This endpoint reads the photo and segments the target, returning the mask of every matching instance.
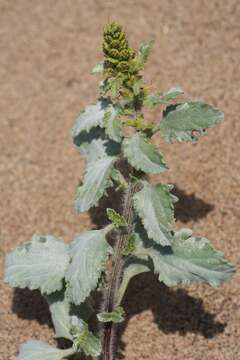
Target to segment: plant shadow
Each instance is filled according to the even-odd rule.
[[[166,334],[171,333],[179,333],[182,337],[188,333],[200,334],[208,340],[214,337],[218,334],[224,332],[226,324],[215,320],[216,315],[205,310],[203,300],[199,298],[191,297],[185,289],[176,289],[170,288],[159,282],[156,276],[151,273],[144,273],[137,276],[131,280],[123,301],[123,306],[126,312],[126,321],[120,325],[117,333],[117,337],[120,341],[118,357],[123,359],[123,351],[125,347],[125,343],[121,339],[128,322],[134,315],[139,314],[146,310],[151,310],[153,315],[154,321],[158,326],[159,330]]]
[[[172,191],[172,192],[179,200],[179,201],[175,203],[175,215],[176,219],[184,223],[186,223],[192,220],[194,220],[195,221],[204,217],[210,212],[214,209],[214,205],[206,202],[203,200],[197,197],[194,193],[190,194],[188,194],[183,190],[182,190],[177,186],[175,185]]]

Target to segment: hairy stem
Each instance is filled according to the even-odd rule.
[[[125,193],[125,197],[122,215],[123,215],[127,222],[127,226],[125,232],[118,235],[113,263],[112,271],[110,275],[110,279],[107,288],[107,292],[104,303],[104,311],[109,312],[113,311],[118,301],[117,296],[121,281],[124,263],[124,259],[122,255],[122,252],[128,238],[132,231],[134,214],[133,209],[133,197],[134,193],[138,190],[138,183],[130,183],[127,188]],[[103,324],[103,360],[113,360],[114,352],[114,337],[115,325],[111,322]]]

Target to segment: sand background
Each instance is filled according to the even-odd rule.
[[[104,23],[108,20],[117,20],[125,26],[132,46],[138,47],[141,41],[154,37],[156,44],[146,70],[146,79],[158,89],[166,90],[175,85],[182,85],[189,99],[202,99],[220,108],[225,114],[225,122],[212,131],[195,145],[187,144],[164,145],[157,136],[154,141],[160,145],[171,170],[163,179],[176,185],[176,190],[181,202],[177,206],[177,226],[191,227],[196,234],[205,235],[239,267],[239,243],[240,235],[239,208],[240,183],[239,144],[240,129],[239,122],[240,73],[239,69],[240,47],[240,3],[236,0],[170,0],[105,1],[99,0],[0,0],[0,215],[1,269],[3,269],[5,253],[17,245],[31,238],[33,233],[45,234],[51,233],[69,240],[76,233],[94,225],[91,217],[87,214],[77,214],[73,208],[74,193],[83,170],[83,162],[72,145],[70,131],[77,113],[96,98],[97,78],[90,75],[91,68],[101,59],[101,34]],[[126,298],[128,309],[128,320],[121,336],[122,353],[125,360],[183,360],[236,360],[240,359],[240,296],[239,273],[233,280],[219,289],[213,289],[207,286],[194,286],[188,289],[169,289],[158,283],[154,276],[141,276],[132,282]],[[16,353],[20,343],[31,337],[54,342],[50,318],[46,304],[36,293],[25,290],[12,290],[1,282],[0,295],[0,360],[9,360]]]

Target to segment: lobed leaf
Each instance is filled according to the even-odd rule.
[[[83,181],[83,185],[81,185],[78,189],[75,202],[75,206],[78,211],[83,212],[89,210],[92,206],[96,206],[101,198],[109,187],[111,187],[113,184],[111,180],[111,173],[113,169],[113,164],[116,159],[115,157],[106,156],[95,160],[91,161],[87,164]]]
[[[68,269],[66,276],[69,286],[69,295],[72,302],[77,305],[83,302],[93,289],[95,289],[102,272],[105,270],[106,263],[108,256],[113,251],[111,247],[107,242],[105,238],[106,234],[104,229],[102,230],[94,230],[85,232],[77,236],[76,237],[71,245],[71,251],[72,261]]]
[[[136,133],[136,134],[129,138],[125,138],[122,145],[123,154],[127,158],[129,162],[135,169],[145,171],[143,172],[154,174],[161,173],[167,170],[167,167],[163,160],[162,156],[155,145],[148,143],[145,135],[140,133]]]
[[[103,125],[103,120],[107,109],[110,103],[110,102],[109,98],[107,98],[101,97],[97,102],[97,103],[89,106],[83,111],[81,112],[76,120],[75,124],[72,130],[72,134],[73,138],[77,137],[82,131],[88,132],[93,128],[98,126],[102,127]]]
[[[21,345],[20,352],[18,356],[13,359],[16,360],[60,360],[66,357],[67,356],[74,354],[74,352],[72,349],[68,349],[64,350],[58,349],[42,341],[32,340],[30,340],[25,343]]]
[[[151,185],[147,182],[143,182],[143,188],[138,192],[133,197],[135,209],[140,217],[149,237],[155,241],[155,242],[164,246],[171,244],[172,238],[171,233],[168,227],[174,220],[173,202],[175,201],[175,197],[170,193],[172,186],[160,184],[156,185]]]
[[[182,229],[174,234],[171,247],[164,247],[156,245],[147,243],[143,241],[143,247],[139,246],[138,251],[147,255],[152,259],[154,266],[154,271],[159,274],[159,281],[163,281],[168,286],[174,286],[180,284],[188,285],[192,283],[207,283],[214,287],[218,286],[223,282],[229,280],[232,276],[235,270],[232,264],[227,261],[221,252],[215,250],[209,241],[209,240],[203,237],[194,237],[189,229]]]
[[[40,236],[34,235],[31,242],[25,244],[18,247],[7,255],[6,262],[6,267],[5,280],[10,286],[23,288],[27,287],[32,290],[39,289],[43,293],[49,294],[62,289],[63,283],[62,281],[65,275],[66,270],[70,260],[69,250],[68,245],[64,244],[61,240],[49,235],[45,236]]]
[[[194,102],[190,103],[186,103],[167,107],[167,108],[160,123],[156,128],[156,130],[159,129],[166,142],[170,143],[175,140],[180,141],[193,141],[197,140],[200,135],[204,135],[206,133],[206,129],[211,128],[223,120],[224,116],[223,113],[211,106],[202,102]]]

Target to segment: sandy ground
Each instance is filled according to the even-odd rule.
[[[0,217],[1,267],[6,253],[15,246],[31,238],[33,233],[51,233],[70,240],[75,233],[92,226],[92,219],[86,214],[77,214],[73,208],[74,193],[83,169],[83,162],[71,144],[70,130],[77,112],[96,97],[96,78],[90,75],[91,68],[101,59],[101,33],[103,25],[108,19],[120,21],[127,29],[131,44],[137,47],[143,39],[153,38],[157,41],[147,69],[147,79],[159,89],[166,90],[179,83],[191,99],[203,99],[215,105],[225,112],[226,121],[194,145],[188,144],[164,145],[158,137],[155,142],[160,144],[170,167],[169,173],[163,179],[176,185],[180,203],[177,208],[177,226],[191,227],[197,234],[202,234],[210,238],[216,247],[225,252],[227,257],[239,267],[239,241],[240,237],[239,212],[240,205],[239,120],[240,75],[239,70],[240,44],[240,4],[238,0],[173,0],[169,1],[155,0],[118,1],[100,0],[0,0],[0,196],[1,200]],[[126,298],[128,309],[128,321],[121,334],[122,357],[127,360],[149,359],[154,360],[236,360],[240,359],[240,294],[239,273],[231,282],[216,290],[206,286],[195,286],[188,289],[168,289],[157,282],[154,276],[141,276],[132,282]],[[31,337],[54,342],[51,324],[46,304],[37,294],[24,290],[13,291],[1,283],[0,294],[0,360],[9,360],[17,351],[19,344]]]

